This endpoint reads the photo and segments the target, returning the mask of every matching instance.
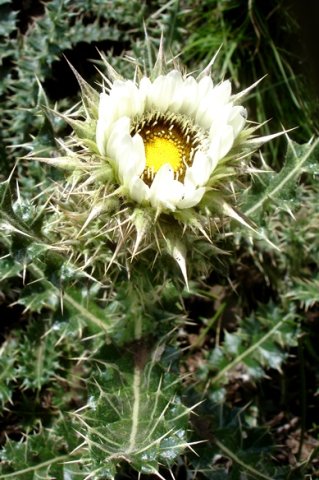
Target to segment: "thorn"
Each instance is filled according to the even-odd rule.
[[[187,274],[186,259],[186,249],[184,244],[177,240],[176,240],[170,245],[169,249],[172,251],[170,253],[177,263],[180,269],[184,279],[186,286],[186,287],[189,292],[189,287]]]
[[[224,44],[221,44],[217,51],[206,67],[204,69],[199,75],[198,78],[198,80],[208,75],[210,75],[211,71],[211,68],[215,62],[216,59],[219,54],[220,51],[223,45]]]
[[[174,475],[171,469],[169,469],[169,472],[172,478],[172,480],[176,480]]]

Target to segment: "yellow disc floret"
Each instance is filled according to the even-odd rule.
[[[143,139],[145,150],[145,167],[142,178],[146,184],[151,185],[155,175],[163,165],[168,164],[171,166],[174,172],[174,178],[182,182],[184,178],[186,167],[192,164],[193,155],[197,147],[201,142],[200,132],[187,122],[182,115],[174,114],[167,115],[157,112],[149,112],[133,124],[131,132],[132,135],[138,133]]]
[[[171,140],[166,138],[156,137],[151,140],[145,143],[146,167],[151,170],[155,173],[165,164],[170,164],[174,171],[177,172],[180,166],[181,162],[181,155],[180,150],[176,144]]]

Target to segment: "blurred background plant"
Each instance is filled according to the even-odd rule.
[[[317,78],[309,27],[316,29],[311,19],[315,6],[302,13],[297,2],[285,0],[261,2],[250,0],[158,1],[54,0],[41,2],[0,0],[0,119],[1,213],[0,256],[1,293],[0,298],[0,384],[2,461],[0,478],[28,479],[137,478],[139,473],[167,478],[250,479],[293,479],[316,478],[319,470],[318,358],[319,246],[318,146],[309,138],[318,136]],[[213,70],[214,81],[230,78],[236,92],[267,75],[248,97],[249,118],[261,123],[271,120],[261,128],[264,134],[294,127],[288,147],[283,136],[262,149],[270,172],[255,177],[252,186],[241,195],[242,209],[281,250],[277,252],[238,229],[234,238],[221,235],[216,245],[233,253],[221,262],[208,260],[205,274],[186,292],[172,281],[154,291],[144,316],[158,320],[157,338],[150,336],[153,325],[146,320],[147,341],[143,351],[122,318],[126,311],[137,311],[124,279],[118,280],[116,292],[83,275],[58,254],[48,253],[42,239],[43,211],[34,194],[62,178],[60,174],[35,162],[17,161],[32,149],[51,156],[59,149],[55,139],[69,134],[69,127],[50,110],[68,111],[80,98],[79,86],[64,56],[93,87],[97,81],[96,67],[101,68],[99,51],[104,52],[109,62],[125,76],[132,76],[132,62],[123,62],[123,54],[143,60],[154,56],[163,30],[165,47],[192,71],[203,69],[222,45]],[[125,432],[130,418],[130,364],[142,360],[150,350],[157,352],[145,369],[143,400],[145,415],[155,422],[141,425],[140,447],[124,461],[103,461],[114,454],[112,441],[126,442],[117,432]],[[145,49],[145,30],[155,51]],[[9,193],[15,179],[20,186],[14,193]],[[61,284],[64,289],[64,306],[61,310]],[[256,153],[254,163],[265,168]],[[140,348],[140,357],[136,359],[133,351]],[[202,401],[193,414],[188,410]],[[165,443],[155,443],[163,434]],[[188,443],[205,441],[186,448]]]

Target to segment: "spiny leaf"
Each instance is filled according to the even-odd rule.
[[[8,8],[1,8],[0,12],[1,12],[0,34],[0,36],[6,37],[13,32],[16,28],[16,21],[17,13],[19,12],[14,11],[10,11],[10,9]],[[1,7],[6,4],[11,3],[11,0],[2,0],[0,3]]]
[[[313,171],[313,164],[317,164],[317,169],[319,169],[318,159],[319,157],[319,139],[316,139],[312,144],[298,145],[289,139],[288,148],[284,166],[279,173],[263,173],[259,175],[256,180],[256,186],[259,192],[249,191],[247,197],[243,199],[244,203],[243,210],[246,215],[252,218],[258,217],[264,210],[275,205],[280,201],[282,206],[282,202],[293,198],[297,183],[301,175],[309,166]]]
[[[285,296],[292,300],[299,301],[302,307],[306,310],[312,307],[315,303],[319,303],[319,280],[318,275],[312,279],[305,280],[301,279],[295,279],[293,284]]]
[[[10,339],[3,343],[3,344],[0,348],[0,404],[4,405],[11,400],[13,389],[12,384],[16,378],[16,374],[15,365],[18,355],[18,351],[19,351],[17,343],[14,339]]]
[[[103,309],[99,307],[96,303],[88,299],[83,298],[80,290],[74,289],[70,289],[63,294],[63,301],[66,307],[70,310],[71,314],[75,314],[80,324],[85,325],[89,325],[95,333],[98,332],[104,331],[105,333],[109,333],[111,329],[111,325],[110,318]]]
[[[9,255],[6,256],[0,259],[0,275],[1,281],[3,281],[8,278],[15,277],[17,277],[23,268],[23,264],[14,261]]]
[[[86,476],[85,472],[81,471],[80,461],[75,465],[65,465],[65,462],[72,459],[68,453],[68,445],[64,438],[55,434],[55,432],[51,430],[41,430],[39,433],[27,436],[24,441],[18,442],[12,440],[8,440],[1,453],[1,457],[2,461],[0,469],[0,480],[38,480],[43,479],[48,480],[54,478],[61,479],[65,478],[77,480],[82,479]],[[69,428],[73,429],[70,423]]]
[[[156,473],[159,463],[169,466],[187,446],[186,438],[188,410],[181,402],[176,393],[178,379],[172,374],[159,368],[152,360],[145,363],[149,355],[148,348],[141,343],[130,348],[135,353],[125,355],[115,350],[110,356],[116,364],[111,363],[101,370],[100,375],[94,375],[88,403],[85,409],[78,414],[82,435],[93,459],[96,471],[103,471],[107,468],[112,472],[112,467],[125,460],[133,465],[139,472],[148,473]]]
[[[264,427],[252,427],[247,424],[248,407],[239,409],[233,406],[230,408],[225,405],[221,408],[216,404],[208,400],[199,407],[200,418],[205,418],[205,423],[210,425],[211,434],[209,440],[197,446],[197,455],[191,455],[191,463],[194,473],[201,474],[209,480],[235,480],[242,478],[261,480],[284,480],[289,470],[288,468],[279,468],[273,460],[275,447],[269,431]],[[194,433],[192,439],[196,440],[202,433],[199,429],[198,434]],[[196,428],[196,417],[194,423]]]
[[[0,183],[0,207],[4,212],[8,212],[12,213],[12,203],[13,201],[10,188],[10,178],[9,178],[5,181]],[[1,211],[0,214],[1,216]]]
[[[19,357],[17,365],[15,367],[16,377],[22,381],[22,388],[29,388],[38,390],[56,375],[60,366],[59,360],[62,350],[56,348],[57,334],[53,329],[46,333],[46,326],[43,320],[40,326],[38,323],[33,322],[29,325],[25,334],[21,334],[19,340]]]
[[[254,314],[241,320],[239,329],[234,333],[225,332],[225,339],[223,344],[214,348],[208,359],[208,368],[216,371],[215,376],[208,381],[212,386],[212,394],[214,398],[220,397],[219,389],[225,384],[232,373],[240,364],[244,369],[245,375],[253,379],[258,379],[266,374],[265,370],[269,368],[280,369],[282,364],[286,357],[284,347],[296,345],[298,332],[298,326],[295,320],[295,312],[286,312],[270,303],[269,305],[262,307]]]
[[[44,289],[40,289],[36,288],[37,291],[33,291],[28,294],[22,294],[17,302],[18,303],[25,306],[26,310],[30,310],[31,311],[40,313],[44,308],[54,310],[59,306],[59,297],[57,294],[57,292],[50,288]]]

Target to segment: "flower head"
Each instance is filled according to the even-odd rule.
[[[117,80],[107,89],[100,94],[99,109],[96,131],[96,142],[101,156],[111,163],[118,183],[122,188],[123,194],[137,203],[149,205],[160,211],[174,211],[193,207],[200,203],[212,180],[218,164],[231,150],[245,125],[246,119],[246,109],[236,104],[235,99],[231,94],[231,85],[229,81],[225,81],[215,86],[209,75],[197,80],[192,76],[187,76],[174,69],[167,74],[158,76],[153,82],[145,76],[138,82],[127,80]]]
[[[58,237],[58,244],[71,252],[74,257],[84,259],[84,267],[91,266],[94,271],[99,261],[105,271],[115,262],[129,268],[128,256],[132,258],[139,252],[154,249],[160,252],[165,250],[176,260],[186,280],[186,249],[199,239],[211,242],[211,237],[225,222],[225,218],[231,217],[248,227],[247,223],[233,206],[241,175],[247,171],[247,156],[258,139],[250,137],[257,128],[248,126],[246,109],[239,103],[245,92],[234,95],[231,91],[231,83],[227,80],[215,85],[207,69],[196,78],[175,68],[165,73],[147,75],[139,74],[138,67],[133,80],[124,80],[107,64],[109,78],[104,77],[101,91],[97,92],[75,72],[82,91],[83,105],[79,112],[72,112],[63,116],[75,131],[66,141],[58,141],[66,154],[59,158],[36,158],[71,171],[66,185],[52,195],[53,219],[46,229]],[[121,262],[119,258],[123,250],[125,259]]]

